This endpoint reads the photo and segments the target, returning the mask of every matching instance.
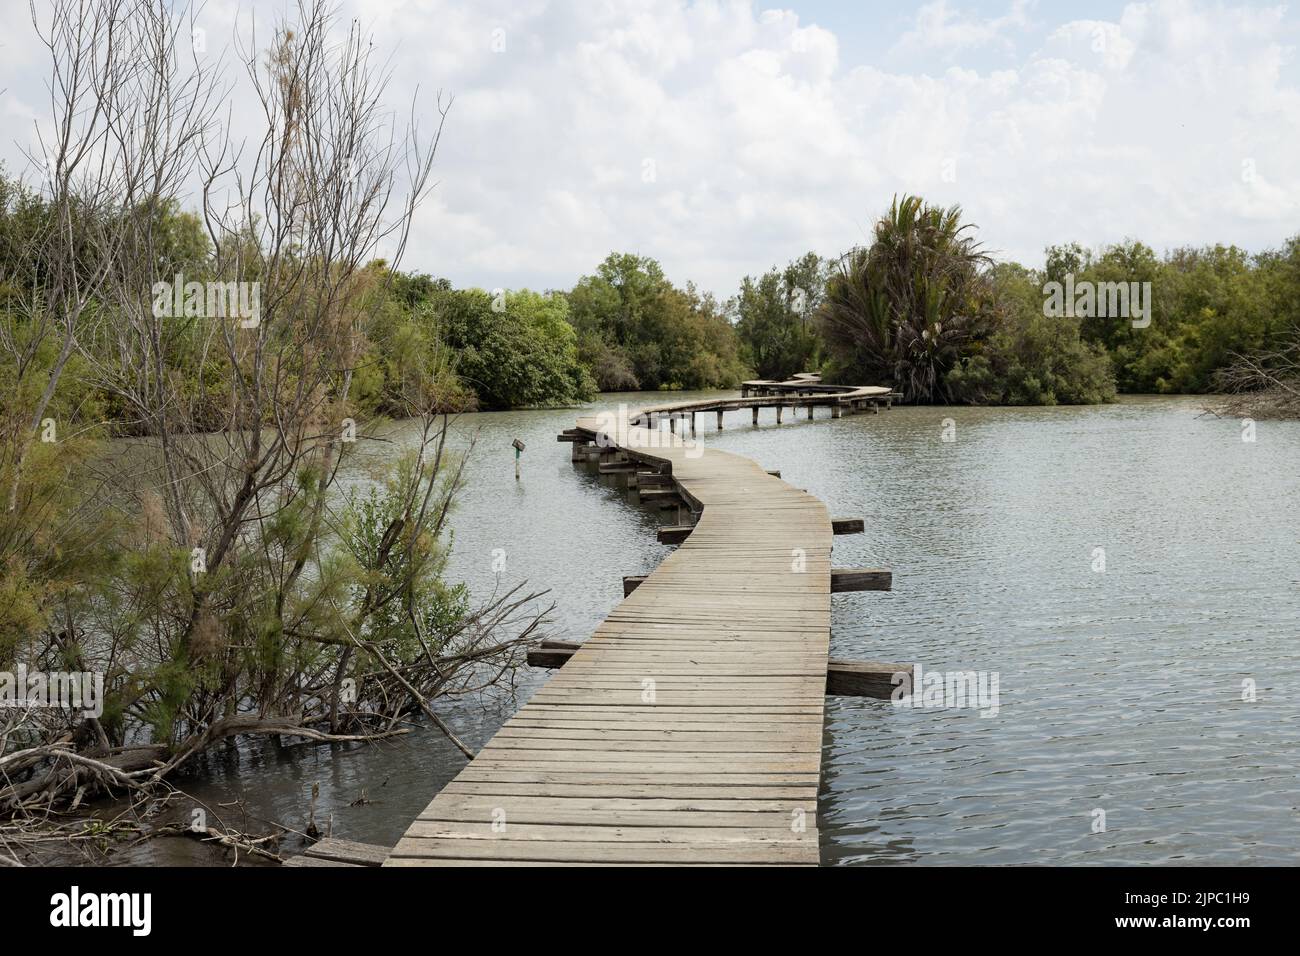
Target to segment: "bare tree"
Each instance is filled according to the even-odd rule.
[[[40,170],[43,223],[30,240],[20,275],[0,277],[22,292],[21,308],[6,312],[0,327],[0,347],[13,365],[20,385],[33,375],[44,378],[19,432],[0,443],[0,473],[6,474],[6,508],[15,510],[26,459],[77,343],[87,311],[93,308],[120,258],[129,254],[136,223],[118,214],[126,205],[148,215],[164,197],[173,196],[196,161],[192,146],[206,125],[211,86],[200,69],[181,79],[176,42],[177,26],[162,0],[56,0],[47,5],[30,4],[33,26],[50,59],[48,124],[36,128],[37,147],[27,157]],[[49,342],[58,342],[51,361],[40,361]]]
[[[403,382],[406,410],[420,425],[415,447],[395,456],[383,487],[349,493],[338,479],[345,456],[370,435],[356,423],[352,384],[429,180],[448,105],[436,98],[437,124],[425,137],[413,117],[403,126],[384,105],[389,78],[355,23],[338,34],[327,2],[303,0],[263,50],[254,38],[239,54],[262,128],[252,143],[237,140],[228,92],[189,47],[187,26],[160,2],[92,3],[109,41],[80,40],[86,3],[56,0],[49,42],[57,63],[70,60],[88,75],[83,88],[62,83],[61,117],[95,116],[95,191],[63,199],[72,228],[43,255],[68,274],[51,288],[60,305],[47,334],[62,336],[60,369],[77,354],[90,384],[118,412],[117,428],[134,433],[128,452],[111,455],[98,472],[130,555],[107,586],[66,613],[64,640],[104,669],[116,695],[115,722],[83,745],[81,728],[0,753],[0,808],[21,808],[90,786],[149,787],[216,741],[243,734],[273,734],[317,741],[353,741],[406,732],[406,719],[422,712],[468,754],[430,702],[508,682],[549,612],[520,586],[472,610],[465,592],[441,583],[447,553],[439,540],[463,475],[464,453],[451,454],[446,359],[437,357]],[[191,178],[199,181],[200,216],[181,214],[177,198]]]
[[[1300,418],[1300,327],[1293,327],[1279,344],[1247,354],[1234,354],[1232,363],[1215,375],[1215,387],[1228,395],[1216,404],[1215,410],[1236,416],[1248,416],[1258,418]]]

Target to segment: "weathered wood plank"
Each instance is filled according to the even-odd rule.
[[[694,526],[668,526],[658,529],[657,538],[660,543],[671,544],[677,544],[683,542],[694,531]]]
[[[910,686],[913,665],[871,661],[831,660],[826,665],[824,693],[831,696],[859,696],[890,700],[896,690],[903,682],[898,675],[906,675],[906,685]],[[615,686],[613,679],[620,675],[635,682],[644,679],[652,668],[641,660],[643,666],[633,669],[618,669],[615,662],[571,664],[574,654],[582,644],[551,641],[548,649],[529,652],[528,662],[534,666],[559,668],[569,664],[569,670],[586,667],[592,675],[599,675],[605,679],[603,686]],[[730,679],[725,673],[702,671],[699,665],[687,669],[678,664],[668,665],[659,662],[652,669],[657,681],[670,681],[677,676],[690,675],[700,682],[715,681],[725,682]],[[751,669],[746,675],[734,679],[764,686],[759,677],[776,678],[788,672],[788,667],[775,667],[760,676]],[[735,730],[736,724],[730,722],[715,725],[717,729]],[[642,730],[641,734],[657,733],[651,730]],[[729,670],[736,665],[722,665]],[[694,738],[677,736],[681,740]],[[665,671],[669,665],[675,670]],[[742,735],[741,739],[748,739],[749,735]],[[755,734],[754,739],[765,735]]]
[[[367,866],[380,866],[392,851],[387,847],[337,838],[327,837],[314,844],[304,852],[304,856],[320,860],[326,860],[350,865]]]

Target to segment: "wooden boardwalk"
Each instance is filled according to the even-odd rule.
[[[816,820],[830,628],[832,522],[822,501],[768,474],[749,458],[698,446],[675,435],[630,424],[669,410],[642,410],[612,425],[608,416],[579,419],[577,432],[670,474],[683,495],[701,509],[698,522],[683,543],[622,601],[584,644],[421,813],[383,865],[816,865],[820,859]]]

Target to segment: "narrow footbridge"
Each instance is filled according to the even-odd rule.
[[[558,439],[573,443],[574,458],[626,481],[630,493],[678,509],[677,524],[660,535],[681,545],[646,577],[625,579],[625,597],[584,643],[544,642],[531,662],[561,668],[436,797],[409,829],[383,865],[815,865],[820,861],[816,817],[826,693],[886,695],[901,665],[828,661],[832,591],[889,588],[889,571],[831,568],[832,534],[862,529],[861,521],[835,521],[821,501],[742,456],[702,446],[691,437],[696,413],[732,411],[775,404],[857,410],[892,398],[889,389],[835,389],[804,378],[787,383],[746,383],[745,398],[676,404],[585,417]]]

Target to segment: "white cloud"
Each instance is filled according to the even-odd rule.
[[[741,278],[812,249],[830,255],[862,241],[895,192],[914,190],[934,201],[961,203],[989,246],[1022,261],[1039,263],[1044,245],[1076,239],[1094,245],[1132,236],[1161,247],[1222,241],[1263,249],[1300,230],[1300,103],[1293,49],[1298,17],[1282,8],[1171,0],[1128,5],[1114,21],[1097,20],[1082,3],[1076,19],[1057,5],[1008,4],[996,18],[975,17],[953,3],[929,3],[907,16],[884,60],[862,61],[847,38],[790,10],[760,10],[748,2],[496,0],[354,0],[342,9],[370,26],[380,49],[392,49],[392,99],[399,112],[419,87],[419,112],[431,118],[435,89],[456,93],[435,172],[440,185],[418,215],[405,264],[466,285],[567,287],[614,249],[659,257],[671,277],[730,295]],[[17,118],[41,113],[39,64],[28,58],[0,63],[0,111],[9,132]],[[211,13],[213,37],[226,23]]]
[[[1007,49],[1014,43],[1010,34],[1029,25],[1027,11],[1031,4],[1028,0],[1013,0],[1006,15],[990,18],[965,15],[944,0],[935,0],[921,6],[915,16],[912,29],[903,34],[895,47],[895,53],[907,54],[923,51],[943,51],[953,53],[994,44]]]

